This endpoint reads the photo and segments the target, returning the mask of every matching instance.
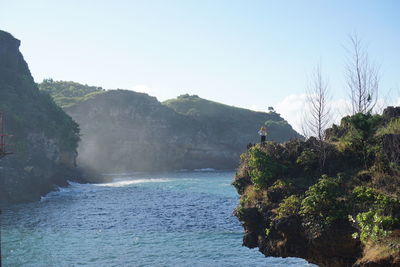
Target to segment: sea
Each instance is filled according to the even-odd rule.
[[[231,183],[235,172],[205,170],[162,173],[138,173],[108,174],[113,179],[111,183],[97,184],[82,184],[70,182],[68,187],[61,188],[44,196],[40,201],[9,206],[1,213],[1,247],[3,266],[150,266],[274,266],[278,267],[299,266],[314,266],[301,259],[295,258],[278,258],[266,257],[256,249],[251,249],[242,246],[243,229],[239,221],[232,214],[239,198]]]

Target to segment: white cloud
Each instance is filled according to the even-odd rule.
[[[280,102],[277,104],[275,108],[277,112],[281,114],[281,116],[289,122],[296,131],[301,132],[301,128],[302,114],[304,113],[306,105],[306,101],[307,95],[305,94],[293,94],[286,97]]]

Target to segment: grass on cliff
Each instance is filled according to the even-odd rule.
[[[395,231],[392,235],[385,239],[381,239],[379,243],[375,242],[368,242],[365,246],[362,258],[358,260],[359,265],[370,263],[370,262],[381,263],[383,266],[393,264],[390,266],[395,266],[400,265],[400,252],[399,254],[400,246],[400,235],[399,231]]]
[[[376,133],[377,136],[382,136],[388,134],[394,134],[399,135],[400,133],[400,118],[396,118],[392,120],[391,120],[387,125],[379,129]]]

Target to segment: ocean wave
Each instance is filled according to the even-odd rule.
[[[136,184],[149,183],[161,183],[173,181],[173,179],[161,178],[151,178],[133,179],[129,179],[129,180],[121,178],[122,179],[116,179],[112,182],[99,184],[85,184],[69,181],[68,181],[68,186],[64,187],[59,187],[55,188],[55,190],[50,192],[44,196],[43,195],[40,199],[41,202],[46,201],[52,198],[57,197],[74,194],[81,193],[92,193],[102,189],[100,188],[111,187],[123,187]]]
[[[102,175],[109,176],[126,176],[139,175],[147,172],[135,171],[131,171],[129,172],[114,172],[106,173],[102,173]]]
[[[94,184],[85,184],[69,181],[67,181],[68,185],[69,186],[63,187],[59,187],[55,188],[55,190],[50,192],[44,196],[41,197],[40,201],[45,201],[53,197],[62,196],[78,193],[88,193],[97,191],[97,189]]]
[[[172,179],[160,178],[149,178],[147,179],[140,179],[126,180],[116,181],[109,183],[95,184],[95,186],[108,187],[121,187],[128,186],[133,184],[150,183],[157,183],[168,182],[172,181]]]
[[[71,192],[71,188],[67,187],[58,187],[53,191],[50,192],[44,196],[41,197],[40,201],[45,201],[52,197],[66,194],[67,193]]]
[[[201,168],[199,169],[195,169],[192,171],[197,172],[213,172],[217,171],[213,168]]]

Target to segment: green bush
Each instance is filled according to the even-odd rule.
[[[331,224],[333,221],[346,218],[347,214],[347,208],[344,201],[340,199],[343,195],[343,192],[341,190],[337,181],[324,175],[317,183],[309,187],[305,194],[305,197],[302,201],[301,205],[300,214],[305,217],[305,219],[317,224],[321,223],[324,226]]]
[[[377,192],[377,190],[370,187],[362,186],[356,186],[353,190],[354,205],[358,205],[360,208],[365,207],[369,208],[374,207],[375,209],[379,209],[383,210],[387,213],[391,213],[395,210],[400,209],[400,201],[382,193]]]
[[[383,215],[383,210],[369,210],[368,212],[364,212],[357,215],[356,221],[360,228],[360,234],[357,233],[353,234],[354,239],[359,236],[361,241],[364,243],[371,240],[376,241],[387,236],[391,233],[391,229],[394,224],[398,222],[398,220],[391,216],[387,216]]]
[[[400,207],[400,202],[370,187],[362,186],[356,186],[353,191],[353,206],[359,211],[365,210],[367,211],[358,213],[355,220],[350,215],[350,220],[356,223],[360,230],[360,234],[354,232],[353,237],[360,237],[360,240],[365,243],[370,240],[376,241],[387,236],[392,228],[398,221],[392,214],[396,214]]]
[[[318,167],[318,156],[316,152],[314,150],[310,149],[305,149],[296,160],[296,163],[300,165],[304,168],[305,171],[309,171],[314,170]]]
[[[342,123],[344,127],[348,128],[348,137],[349,137],[355,140],[366,140],[373,136],[378,127],[382,120],[382,115],[373,115],[369,114],[357,113],[356,115],[350,116],[344,118]]]
[[[341,140],[342,143],[347,144],[349,150],[353,152],[358,153],[360,158],[363,166],[359,166],[366,168],[371,166],[374,160],[376,153],[379,149],[379,146],[375,137],[375,133],[379,126],[382,121],[382,116],[378,115],[375,115],[359,113],[352,116],[345,117],[342,121],[341,127],[343,127],[346,129],[346,133]]]
[[[276,180],[273,184],[273,185],[268,188],[268,191],[273,190],[281,189],[283,190],[288,188],[288,184],[284,181],[280,179]]]
[[[369,202],[374,202],[375,200],[375,196],[376,194],[374,189],[369,187],[362,186],[358,186],[353,189],[353,194],[356,200],[364,203]]]
[[[286,198],[281,202],[276,210],[277,215],[276,215],[275,219],[279,219],[285,217],[291,216],[293,215],[297,215],[299,212],[301,204],[301,200],[298,196],[294,195],[292,195]]]
[[[271,156],[265,152],[260,149],[259,147],[255,146],[250,149],[248,153],[249,153],[248,163],[249,167],[249,173],[252,181],[254,185],[257,189],[266,188],[274,182],[278,177],[281,170],[281,165]]]

